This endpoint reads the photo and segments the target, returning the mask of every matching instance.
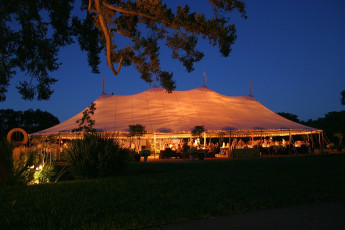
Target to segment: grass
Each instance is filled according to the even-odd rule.
[[[232,214],[261,209],[306,204],[345,200],[345,154],[331,154],[313,156],[249,159],[242,160],[184,161],[177,163],[168,162],[141,164],[132,164],[123,175],[105,179],[74,181],[32,186],[12,186],[0,188],[0,227],[6,229],[128,229],[146,227],[193,219]]]

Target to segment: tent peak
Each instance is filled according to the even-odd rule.
[[[98,130],[103,130],[111,132],[122,132],[127,129],[132,124],[140,124],[146,126],[147,132],[154,132],[165,133],[170,130],[175,133],[182,132],[188,132],[198,125],[204,125],[205,129],[210,130],[237,130],[239,133],[242,130],[273,130],[279,134],[282,129],[300,130],[310,132],[310,128],[306,126],[290,121],[278,115],[264,106],[254,98],[250,96],[229,96],[221,94],[206,87],[201,87],[188,90],[176,90],[171,93],[167,93],[165,88],[157,87],[153,87],[142,92],[129,95],[116,95],[106,94],[102,95],[95,100],[96,106],[96,110],[93,118],[95,122],[94,128]],[[76,121],[84,115],[82,111],[68,120],[58,125],[45,130],[40,131],[41,134],[50,134],[62,132],[69,132],[76,127]]]

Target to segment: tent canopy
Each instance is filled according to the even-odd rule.
[[[97,98],[94,102],[96,106],[95,114],[90,118],[96,121],[94,128],[100,132],[129,132],[129,125],[139,124],[145,126],[148,133],[169,133],[190,132],[196,126],[203,125],[206,131],[210,132],[229,131],[259,131],[299,130],[305,132],[314,132],[316,129],[291,121],[280,116],[267,108],[250,96],[230,96],[222,95],[205,87],[184,91],[174,91],[168,94],[165,89],[155,87],[140,93],[126,96],[104,94]],[[78,127],[77,120],[82,118],[82,111],[73,117],[55,126],[34,134],[54,134],[71,132],[73,129]]]

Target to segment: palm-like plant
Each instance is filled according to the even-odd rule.
[[[145,126],[138,124],[134,124],[136,125],[129,125],[129,133],[130,131],[129,136],[131,137],[135,137],[137,138],[138,146],[137,144],[136,148],[138,152],[139,150],[140,139],[146,132]]]
[[[205,133],[205,129],[203,125],[201,126],[195,126],[193,130],[191,132],[192,136],[198,137],[201,141],[201,135],[204,131]]]

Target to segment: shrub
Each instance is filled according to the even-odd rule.
[[[43,167],[35,170],[33,181],[29,182],[35,184],[47,183],[52,182],[55,178],[57,173],[54,165],[45,164],[43,161],[40,165]]]
[[[13,155],[12,150],[13,152],[13,148],[5,139],[1,141],[0,142],[0,185],[9,184],[13,183],[14,181],[14,172],[13,159]]]
[[[69,163],[69,169],[74,177],[82,179],[91,178],[95,178],[111,176],[117,173],[126,166],[129,160],[129,150],[120,148],[118,144],[111,139],[105,139],[100,137],[95,134],[85,134],[83,140],[72,140],[70,148],[65,151],[62,157]]]
[[[195,147],[191,147],[191,148],[187,150],[187,154],[195,157],[197,154],[197,148]]]
[[[18,159],[14,160],[13,155],[13,147],[5,140],[0,143],[0,184],[4,185],[15,184],[23,184],[46,183],[51,181],[51,177],[54,176],[54,166],[45,164],[43,157],[40,158],[40,155],[35,150],[31,149],[26,149],[18,154]]]
[[[20,152],[18,160],[14,160],[14,173],[15,183],[20,184],[28,184],[34,181],[35,167],[39,165],[39,160],[36,153],[31,150],[23,152]]]
[[[134,150],[128,150],[129,152],[129,157],[130,161],[139,162],[140,162],[140,158],[141,158],[140,154],[138,153]]]
[[[141,150],[140,155],[143,156],[147,156],[151,155],[151,151],[147,149],[143,150]]]
[[[172,157],[176,157],[176,152],[170,148],[166,148],[166,149],[160,152],[160,159],[170,159]]]
[[[14,160],[13,155],[13,146],[8,143],[6,139],[0,142],[0,184],[4,185],[15,184],[27,184],[33,181],[34,177],[35,170],[33,169],[35,164],[38,162],[38,158],[36,156],[35,152],[30,150],[23,152],[23,151],[19,153],[19,158],[16,160]]]

